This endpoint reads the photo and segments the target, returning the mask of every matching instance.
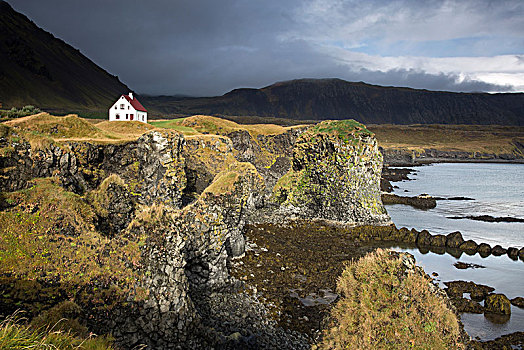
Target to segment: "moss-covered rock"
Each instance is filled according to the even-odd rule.
[[[469,240],[464,242],[458,247],[467,254],[474,254],[476,253],[478,248],[478,244],[474,241],[473,240]]]
[[[434,247],[445,247],[446,245],[446,236],[444,235],[435,235],[433,236],[432,236],[430,241],[430,245]]]
[[[378,150],[375,138],[363,125],[351,120],[327,121],[318,124],[302,133],[296,142],[293,150],[292,169],[278,181],[273,190],[273,200],[281,204],[282,211],[289,216],[324,219],[347,223],[378,224],[389,222],[389,218],[381,202],[379,184],[382,165],[382,156]]]
[[[477,250],[481,256],[485,257],[490,255],[491,253],[491,247],[489,244],[485,243],[480,243]]]
[[[422,230],[418,235],[416,241],[417,246],[427,247],[431,246],[431,242],[432,236],[427,230]]]
[[[446,244],[447,247],[452,248],[459,248],[460,246],[464,241],[464,240],[461,233],[458,230],[447,235]]]
[[[510,315],[511,313],[511,304],[509,300],[505,295],[501,294],[491,294],[486,297],[485,304],[485,313],[492,313]]]

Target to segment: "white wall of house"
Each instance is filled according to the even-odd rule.
[[[125,97],[121,96],[113,105],[109,110],[109,121],[130,121],[132,120],[147,123],[147,112],[137,111]]]

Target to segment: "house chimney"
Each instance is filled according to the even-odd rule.
[[[132,92],[128,92],[130,93],[128,94],[131,99],[132,101],[133,99],[133,93]]]

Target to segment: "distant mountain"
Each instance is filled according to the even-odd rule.
[[[442,92],[393,87],[384,87],[357,82],[349,82],[338,79],[301,79],[277,83],[260,89],[236,89],[220,97],[197,98],[169,98],[164,95],[161,99],[149,98],[146,103],[165,114],[199,114],[245,116],[260,116],[307,120],[341,119],[352,118],[364,123],[419,124],[486,124],[524,125],[524,93],[489,94],[485,93],[462,93]]]
[[[106,110],[120,94],[129,92],[129,88],[115,77],[99,67],[76,49],[37,26],[25,16],[17,12],[6,2],[0,0],[0,101],[4,107],[21,106],[30,104],[49,109],[78,110]]]

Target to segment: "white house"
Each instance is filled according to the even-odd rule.
[[[133,121],[133,120],[142,122],[147,123],[147,111],[141,103],[135,98],[131,92],[127,95],[122,95],[114,104],[109,110],[109,121]]]

